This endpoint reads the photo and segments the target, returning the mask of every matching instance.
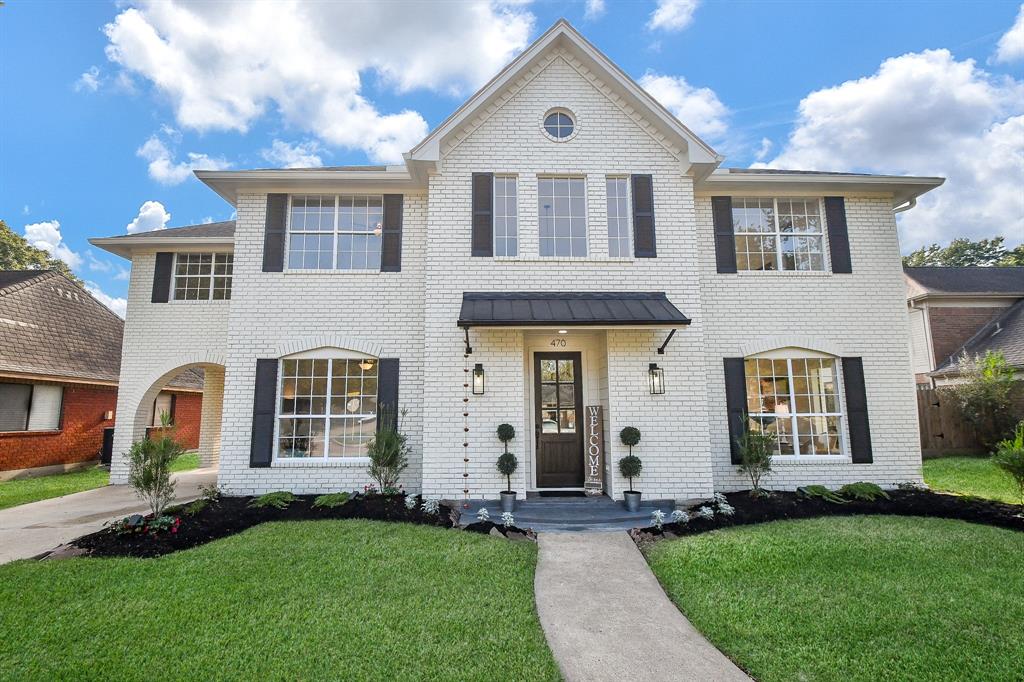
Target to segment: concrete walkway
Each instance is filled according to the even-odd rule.
[[[535,597],[542,627],[563,675],[568,682],[622,681],[627,680],[694,682],[749,681],[747,676],[698,632],[668,598],[632,540],[625,532],[601,533],[540,533],[539,538],[539,560],[535,581]]]
[[[0,510],[0,564],[15,560],[35,557],[75,538],[100,530],[105,522],[134,513],[146,512],[148,508],[127,485],[114,485]],[[177,502],[187,501],[199,496],[199,487],[216,483],[217,469],[196,469],[175,474]]]

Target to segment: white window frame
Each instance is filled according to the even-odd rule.
[[[284,265],[284,272],[315,273],[334,273],[377,274],[381,273],[381,267],[373,268],[354,268],[342,269],[337,267],[339,235],[357,235],[361,236],[372,235],[377,231],[362,231],[340,230],[339,225],[340,203],[341,197],[368,197],[379,198],[381,202],[381,231],[377,236],[382,238],[383,226],[384,198],[383,194],[369,193],[358,193],[324,194],[313,192],[288,195],[285,230]],[[333,197],[334,203],[332,232],[320,231],[298,230],[293,232],[291,222],[293,206],[293,200],[295,196],[310,196]],[[332,236],[331,268],[290,268],[290,237],[294,234]],[[383,247],[380,254],[383,258]]]
[[[216,301],[230,301],[233,293],[233,252],[211,251],[194,252],[190,251],[174,252],[172,263],[172,271],[170,299],[176,302]],[[211,256],[210,275],[178,275],[178,269],[180,256],[207,256]],[[209,279],[206,298],[177,298],[177,283],[179,279],[198,278]],[[213,298],[214,282],[218,277],[227,279],[226,297],[217,299]],[[215,273],[218,257],[226,257],[225,263],[231,267],[231,274],[225,275],[219,275]]]
[[[537,220],[538,238],[538,257],[547,260],[586,260],[590,255],[589,239],[590,235],[587,176],[570,174],[542,174],[537,176],[537,204],[538,216]],[[578,180],[582,182],[583,186],[582,198],[583,202],[582,218],[584,226],[583,242],[585,251],[582,255],[571,255],[572,239],[570,231],[570,255],[557,255],[557,243],[558,237],[553,237],[556,246],[554,255],[542,255],[540,246],[544,238],[540,234],[540,204],[541,200],[540,183],[546,180],[550,181],[565,180]],[[570,208],[569,220],[573,219]],[[553,220],[559,217],[552,215]]]
[[[495,173],[492,186],[494,208],[492,220],[492,235],[495,257],[500,258],[513,258],[518,257],[520,243],[519,230],[519,184],[517,175],[504,173],[500,174]],[[498,194],[497,183],[499,179],[506,183],[510,180],[514,183],[514,202],[515,212],[512,216],[498,213]],[[500,238],[497,232],[497,222],[499,218],[505,220],[505,235]],[[512,253],[507,253],[507,244],[510,239],[514,240],[516,246]],[[499,238],[503,243],[506,249],[506,253],[498,254]],[[513,221],[511,230],[509,230],[509,220]],[[508,198],[509,194],[503,194],[502,199]],[[501,201],[502,211],[504,211],[504,201]]]
[[[331,399],[332,399],[331,387],[333,376],[334,361],[363,360],[370,360],[377,365],[377,401],[380,391],[379,358],[367,355],[345,352],[331,353],[322,349],[294,354],[279,359],[275,404],[274,429],[272,459],[273,465],[290,466],[317,465],[356,465],[363,466],[369,462],[369,456],[330,456]],[[286,414],[281,411],[282,398],[285,378],[283,368],[283,361],[317,359],[328,360],[327,379],[327,394],[325,398],[326,414]],[[279,452],[280,446],[280,428],[282,419],[323,419],[325,424],[324,437],[324,455],[320,457],[281,457]],[[377,419],[377,413],[339,416],[334,414],[333,418],[350,419],[365,419],[370,417]]]
[[[847,423],[844,407],[842,367],[839,358],[826,354],[810,352],[787,352],[783,351],[758,354],[745,357],[744,360],[784,360],[787,364],[787,372],[788,396],[791,412],[788,417],[781,417],[776,413],[751,413],[747,415],[749,420],[757,420],[761,418],[790,419],[794,453],[790,454],[775,454],[772,459],[779,462],[849,462],[850,458],[846,447]],[[794,385],[793,360],[827,359],[832,361],[835,374],[835,398],[838,411],[832,412],[820,412],[800,413],[796,411],[796,396]],[[797,429],[797,418],[837,417],[839,428],[838,439],[839,451],[834,454],[801,454],[800,449],[800,433]]]
[[[737,199],[744,200],[772,201],[774,232],[739,232],[734,228],[734,239],[738,237],[775,237],[775,266],[772,270],[745,268],[739,268],[739,272],[770,273],[825,273],[830,272],[830,264],[828,256],[827,227],[825,223],[825,215],[822,197],[804,196],[738,196],[733,198],[734,203]],[[818,269],[803,270],[797,269],[785,269],[781,267],[783,263],[783,256],[782,241],[783,237],[821,237],[821,249],[822,267]],[[781,232],[780,217],[778,203],[780,201],[796,201],[815,202],[818,208],[819,232]],[[738,260],[740,252],[736,243],[734,249]]]
[[[633,226],[632,209],[633,201],[631,183],[628,175],[608,175],[605,179],[606,224],[608,228],[608,254],[610,258],[633,258]],[[625,229],[626,253],[614,255],[611,252],[612,239],[611,234],[611,216],[608,210],[610,205],[608,187],[610,181],[623,181],[625,188],[626,207],[625,222]],[[617,220],[621,221],[624,216],[617,216]],[[621,237],[614,240],[617,242],[621,241]]]

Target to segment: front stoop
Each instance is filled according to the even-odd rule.
[[[656,509],[661,509],[668,516],[675,507],[671,500],[645,502],[636,513],[628,511],[622,502],[602,496],[589,498],[581,497],[530,497],[524,500],[517,500],[516,509],[513,513],[516,526],[549,533],[564,532],[601,532],[619,530],[628,530],[635,527],[645,527],[651,525],[651,513]],[[476,521],[480,507],[486,507],[493,522],[500,522],[500,503],[496,500],[471,500],[468,509],[458,507],[462,515],[460,523],[464,526]]]

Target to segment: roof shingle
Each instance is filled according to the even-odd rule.
[[[905,267],[904,272],[907,280],[908,297],[913,298],[927,294],[991,294],[1024,296],[1024,267]]]

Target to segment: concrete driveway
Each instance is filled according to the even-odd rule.
[[[123,517],[130,514],[146,512],[148,508],[127,485],[109,485],[104,487],[0,510],[0,564],[20,559],[32,558],[80,536],[100,530],[105,522]],[[217,469],[196,469],[175,474],[177,503],[198,497],[200,486],[215,484],[217,477]]]

